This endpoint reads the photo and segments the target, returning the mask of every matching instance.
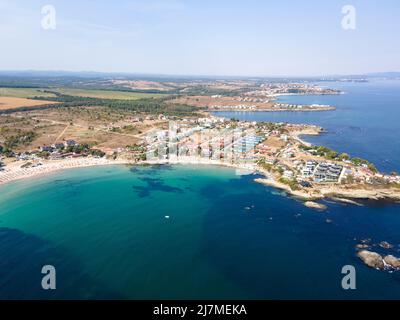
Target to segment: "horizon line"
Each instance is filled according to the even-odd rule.
[[[387,74],[388,75],[392,74],[400,76],[400,71],[380,71],[361,73],[314,75],[241,75],[199,74],[184,74],[178,73],[174,74],[162,73],[140,72],[114,71],[105,71],[83,70],[78,71],[72,70],[56,70],[34,69],[24,69],[18,70],[8,69],[0,69],[0,75],[10,73],[20,74],[25,73],[49,73],[49,77],[51,73],[88,74],[123,76],[134,76],[157,77],[168,77],[183,78],[188,77],[193,78],[197,77],[204,78],[254,78],[270,78],[277,79],[292,78],[296,79],[313,78],[326,78],[349,77],[362,77],[375,76]]]

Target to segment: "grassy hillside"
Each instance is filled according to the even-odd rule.
[[[60,89],[51,89],[51,91],[59,92],[64,95],[95,98],[102,99],[111,99],[130,100],[134,100],[148,98],[159,98],[167,96],[163,94],[142,93],[123,91],[99,90],[78,89],[66,88],[62,88]]]
[[[85,97],[103,99],[135,100],[139,99],[148,98],[159,98],[167,96],[163,94],[141,93],[124,91],[102,90],[81,89],[67,88],[50,88],[45,89],[35,88],[12,88],[0,87],[0,96],[5,97],[27,98],[40,97],[55,97],[55,95],[49,91],[57,92],[61,94],[66,95],[80,97]]]
[[[41,89],[35,88],[0,88],[0,96],[3,97],[27,98],[40,97],[55,97],[55,95],[51,93],[45,92]]]

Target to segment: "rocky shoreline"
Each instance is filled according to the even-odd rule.
[[[300,190],[293,190],[287,185],[274,180],[273,178],[267,177],[265,178],[259,178],[254,180],[257,182],[269,186],[283,190],[292,196],[306,202],[312,201],[316,201],[324,199],[330,199],[334,201],[355,205],[362,205],[355,200],[357,200],[391,201],[389,202],[400,203],[400,189],[375,189],[371,190],[363,189],[344,189],[337,186],[323,186],[306,191]],[[266,173],[262,172],[265,176]]]
[[[357,256],[369,267],[379,270],[385,270],[383,269],[392,270],[400,270],[400,258],[398,258],[392,255],[387,255],[383,256],[380,254],[376,252],[366,250],[362,250],[357,253]]]

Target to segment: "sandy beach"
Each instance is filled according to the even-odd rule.
[[[40,161],[40,166],[37,162],[35,166],[22,167],[30,161],[17,161],[9,163],[2,172],[0,170],[0,185],[12,182],[18,180],[38,177],[62,170],[77,168],[96,166],[127,164],[137,165],[146,164],[150,165],[175,164],[204,165],[217,165],[231,167],[240,170],[254,172],[256,169],[255,165],[249,164],[235,164],[218,160],[206,159],[195,157],[183,157],[167,160],[150,160],[138,162],[136,163],[132,161],[124,159],[120,159],[112,160],[104,158],[96,158],[86,157],[88,158],[55,160],[44,160]]]
[[[32,166],[24,168],[20,166],[22,166],[30,161],[16,161],[8,164],[3,171],[0,171],[0,185],[1,185],[18,180],[37,177],[52,173],[61,170],[85,167],[105,165],[122,164],[127,164],[130,162],[126,160],[111,160],[103,158],[82,158],[80,159],[49,160],[40,161],[41,165]]]
[[[386,189],[344,188],[334,185],[321,185],[320,187],[307,190],[291,190],[289,186],[279,182],[272,178],[269,173],[259,168],[255,164],[243,163],[234,163],[226,161],[216,160],[197,157],[178,157],[174,159],[162,160],[157,159],[135,162],[125,159],[112,160],[104,158],[97,158],[87,157],[89,158],[56,160],[44,160],[34,166],[22,167],[29,161],[16,161],[8,164],[3,171],[0,171],[0,185],[23,179],[39,177],[62,170],[86,167],[126,164],[139,165],[172,165],[176,164],[197,165],[214,165],[235,168],[238,175],[258,172],[266,177],[255,179],[256,182],[279,189],[286,191],[289,194],[303,201],[313,201],[328,198],[335,199],[336,201],[349,202],[345,199],[362,200],[360,199],[383,200],[390,200],[400,202],[400,189]]]

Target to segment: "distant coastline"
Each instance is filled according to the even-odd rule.
[[[222,112],[249,112],[247,113],[254,112],[315,112],[332,111],[336,110],[336,107],[332,106],[322,106],[324,107],[319,107],[304,109],[282,108],[268,108],[246,109],[228,109],[230,108],[224,109],[210,109],[206,111],[215,113]]]

